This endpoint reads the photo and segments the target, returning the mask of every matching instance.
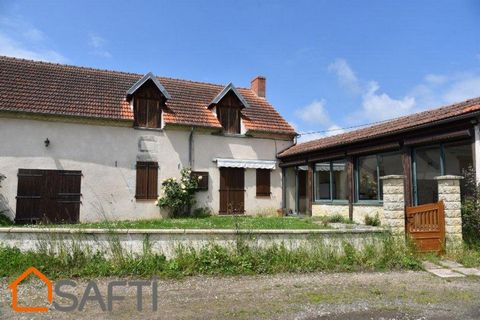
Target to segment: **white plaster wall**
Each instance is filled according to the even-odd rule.
[[[128,127],[115,127],[18,119],[0,118],[0,172],[6,175],[7,179],[3,181],[1,191],[10,210],[15,212],[18,168],[37,169],[81,170],[83,175],[82,182],[82,203],[79,216],[81,221],[92,221],[106,218],[110,220],[123,219],[140,219],[161,217],[159,208],[154,205],[154,200],[135,200],[136,161],[148,160],[159,161],[159,192],[161,180],[170,177],[179,177],[180,168],[188,166],[188,145],[189,131],[177,130],[154,131],[150,130],[138,130]],[[287,147],[292,142],[252,138],[215,136],[208,133],[196,133],[194,137],[195,164],[192,169],[209,171],[209,191],[198,192],[198,206],[209,206],[215,214],[219,210],[219,171],[212,159],[217,157],[246,159],[257,159],[274,160],[277,152]],[[278,167],[271,175],[272,194],[270,198],[256,199],[255,194],[255,170],[250,169],[246,170],[246,212],[252,214],[261,208],[281,208],[281,171]],[[47,138],[51,141],[50,146],[46,148],[43,141]]]

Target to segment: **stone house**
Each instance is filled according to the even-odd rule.
[[[4,57],[0,57],[0,170],[6,177],[2,184],[3,207],[17,222],[35,222],[39,221],[62,222],[157,218],[164,214],[155,205],[163,178],[179,177],[181,168],[191,167],[194,175],[203,176],[196,197],[198,207],[206,207],[218,214],[255,214],[265,212],[274,212],[282,206],[282,173],[275,155],[293,144],[294,130],[265,98],[266,80],[262,77],[253,78],[250,88],[237,88],[233,84],[221,85],[145,75],[47,63]]]

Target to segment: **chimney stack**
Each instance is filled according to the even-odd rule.
[[[262,97],[266,97],[266,78],[262,76],[258,76],[251,80],[251,89],[255,92],[257,96]]]

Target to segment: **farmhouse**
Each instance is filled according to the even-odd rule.
[[[191,168],[194,174],[202,177],[197,194],[197,207],[206,207],[219,214],[251,214],[280,209],[282,199],[282,176],[276,155],[293,144],[294,130],[279,114],[266,99],[266,79],[258,76],[251,81],[251,88],[237,88],[232,84],[220,85],[139,74],[111,71],[0,57],[0,173],[7,177],[2,183],[1,209],[20,222],[75,222],[103,220],[158,218],[163,213],[155,205],[162,179],[179,176],[182,168]]]
[[[439,177],[448,177],[439,179],[458,180],[464,197],[466,191],[465,181],[459,177],[475,171],[479,182],[480,164],[480,138],[478,121],[480,114],[480,97],[440,108],[406,116],[353,131],[295,145],[279,153],[283,170],[284,206],[288,211],[310,213],[314,215],[324,215],[339,214],[358,222],[363,222],[365,215],[378,213],[380,217],[384,218],[383,193],[383,176],[401,177],[404,190],[401,195],[404,199],[405,206],[410,207],[437,202],[439,198],[438,191]],[[455,206],[455,215],[459,214],[459,207]],[[456,215],[454,221],[461,221]]]

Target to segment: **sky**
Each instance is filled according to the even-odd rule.
[[[267,98],[299,133],[315,133],[301,135],[301,141],[343,132],[349,128],[376,122],[474,97],[480,96],[480,0],[367,1],[302,1],[234,0],[210,1],[44,1],[0,0],[0,55],[106,69],[142,73],[152,72],[156,75],[222,84],[233,82],[236,87],[248,87],[252,78],[260,74],[267,78]]]

